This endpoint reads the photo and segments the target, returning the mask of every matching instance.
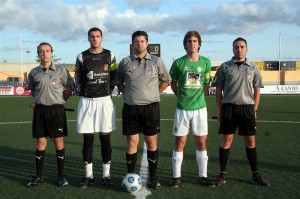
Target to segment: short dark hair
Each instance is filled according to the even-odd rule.
[[[234,46],[235,42],[240,41],[244,41],[246,45],[247,48],[247,43],[246,39],[242,38],[243,37],[239,37],[234,40],[232,45]]]
[[[183,42],[184,49],[186,49],[185,45],[186,45],[187,40],[191,37],[196,37],[198,40],[199,45],[201,46],[202,41],[201,38],[200,34],[196,31],[194,30],[190,30],[192,31],[189,31],[186,33],[184,37]],[[198,50],[198,52],[200,48],[199,46]]]
[[[140,36],[144,36],[147,42],[148,42],[148,35],[145,31],[137,30],[139,31],[135,31],[132,35],[132,43],[134,43],[134,41],[135,37]]]
[[[40,43],[37,47],[37,53],[39,56],[39,49],[42,45],[46,45],[50,46],[51,50],[51,52],[53,52],[53,48],[50,43],[46,42],[44,42]]]
[[[102,37],[102,30],[96,27],[91,28],[88,32],[88,36],[90,36],[90,33],[95,31],[99,31]]]

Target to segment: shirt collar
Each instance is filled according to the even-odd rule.
[[[56,70],[57,69],[57,65],[52,62],[51,63],[50,67],[49,65],[49,70]],[[44,68],[44,67],[41,63],[40,66],[43,70]]]
[[[237,63],[238,62],[240,61],[237,61],[233,58],[235,57],[232,57],[231,62],[230,64],[233,65]],[[248,58],[245,58],[245,61],[242,63],[247,65],[250,66],[250,62],[246,59]]]
[[[147,52],[144,58],[142,59],[151,60],[151,54]],[[132,55],[131,56],[132,61],[137,60],[138,57],[134,54]]]

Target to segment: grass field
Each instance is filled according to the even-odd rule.
[[[231,149],[228,166],[228,178],[225,186],[210,188],[197,184],[197,177],[198,171],[195,156],[195,146],[190,136],[184,154],[184,159],[182,167],[182,184],[178,189],[169,187],[168,183],[172,174],[171,156],[174,143],[174,138],[171,132],[176,102],[176,98],[172,96],[163,96],[161,103],[161,132],[159,136],[159,157],[158,174],[162,186],[160,190],[148,190],[150,195],[141,198],[170,198],[174,199],[181,198],[220,198],[224,199],[231,198],[290,198],[300,199],[300,96],[262,96],[258,114],[259,118],[257,125],[258,132],[257,137],[258,165],[262,175],[271,183],[270,187],[261,187],[251,184],[249,180],[251,176],[250,167],[247,160],[242,137],[236,136]],[[121,113],[123,102],[121,97],[113,97],[117,110],[117,130],[112,133],[112,141],[113,155],[111,169],[111,174],[115,184],[115,188],[107,189],[101,186],[100,179],[102,177],[99,139],[95,139],[94,152],[94,174],[96,181],[94,185],[85,189],[80,189],[78,185],[84,174],[84,167],[81,154],[82,144],[82,136],[76,133],[76,112],[67,112],[69,135],[65,140],[66,155],[65,164],[65,171],[70,186],[61,188],[57,186],[56,178],[57,172],[54,146],[52,141],[48,141],[44,171],[44,183],[38,187],[30,189],[25,186],[35,172],[34,154],[36,142],[31,135],[31,128],[32,110],[28,107],[32,102],[32,97],[0,97],[0,198],[90,198],[135,198],[135,196],[121,191],[119,186],[126,171],[125,153],[126,149],[126,141],[121,132]],[[217,132],[219,123],[215,120],[209,119],[209,137],[207,142],[209,159],[208,171],[209,177],[216,178],[219,172],[218,151],[221,137]],[[215,100],[214,96],[207,96],[209,118],[215,115],[216,111]],[[66,104],[66,108],[77,108],[78,97],[72,97]],[[138,174],[144,144],[140,143],[137,170]]]

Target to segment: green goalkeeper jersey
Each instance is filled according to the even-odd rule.
[[[202,56],[199,56],[199,61],[195,62],[190,61],[186,55],[180,58],[179,58],[174,61],[170,70],[170,74],[172,78],[172,81],[177,81],[177,108],[183,110],[197,110],[206,107],[204,88],[205,85],[211,83],[211,78],[210,74],[211,70],[211,64],[210,60]]]

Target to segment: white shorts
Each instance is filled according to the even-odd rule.
[[[208,126],[207,115],[207,111],[206,107],[205,107],[198,110],[191,111],[176,109],[174,120],[173,131],[173,135],[178,136],[184,136],[188,135],[189,132],[191,132],[196,136],[203,136],[208,134]]]
[[[110,133],[111,131],[116,129],[116,114],[115,107],[112,101],[111,96],[110,96],[105,97],[91,98],[81,97],[78,104],[77,121],[77,132],[82,134],[85,133],[99,133],[97,132],[106,133]]]

